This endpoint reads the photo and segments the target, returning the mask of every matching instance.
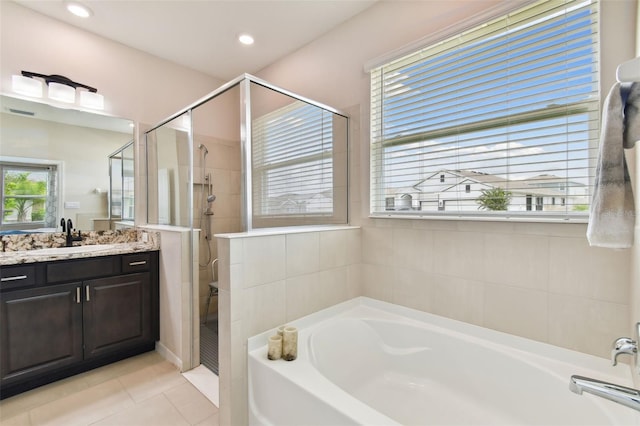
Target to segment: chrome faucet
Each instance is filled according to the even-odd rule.
[[[640,391],[630,388],[577,375],[572,375],[570,381],[569,387],[572,392],[580,395],[584,392],[590,393],[636,410],[640,411]]]
[[[611,353],[612,361],[612,365],[615,366],[617,365],[617,357],[622,354],[625,354],[637,356],[638,349],[638,345],[636,341],[626,337],[621,337],[614,341],[612,347]]]
[[[640,391],[636,389],[626,387],[594,379],[576,375],[572,375],[570,379],[569,387],[572,392],[581,395],[583,391],[615,402],[636,410],[640,412]],[[626,337],[617,338],[613,343],[611,354],[613,366],[617,365],[617,359],[619,355],[624,354],[634,355],[634,365],[638,369],[638,340],[640,340],[640,321],[636,325],[636,341]]]
[[[616,367],[618,356],[622,354],[633,355],[633,366],[640,374],[640,365],[638,355],[638,341],[640,341],[640,322],[637,322],[635,328],[635,340],[627,337],[622,337],[615,340],[612,345],[611,355],[612,359],[612,365]]]

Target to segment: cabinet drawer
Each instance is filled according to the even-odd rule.
[[[134,272],[145,271],[149,270],[150,264],[150,253],[137,253],[135,254],[123,255],[121,269],[122,267],[122,273],[127,273]]]
[[[3,290],[32,286],[36,284],[36,265],[20,265],[18,266],[3,266],[0,270],[0,288]]]
[[[47,283],[82,280],[98,277],[113,275],[119,273],[118,256],[109,256],[107,257],[87,258],[87,259],[52,262],[47,265]]]

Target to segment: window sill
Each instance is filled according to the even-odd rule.
[[[478,214],[466,214],[464,215],[455,213],[431,215],[427,214],[403,213],[393,212],[395,213],[372,213],[367,216],[371,219],[391,219],[414,220],[433,220],[456,221],[498,222],[536,223],[575,224],[587,224],[589,219],[589,215],[571,216],[553,216],[539,217],[520,215],[499,216]]]

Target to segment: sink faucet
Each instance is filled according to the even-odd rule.
[[[569,387],[572,392],[581,395],[583,391],[612,401],[636,410],[640,411],[640,391],[630,388],[577,375],[571,376]]]
[[[68,219],[66,225],[66,233],[67,231],[66,240],[66,245],[67,247],[71,247],[75,241],[82,241],[82,238],[81,233],[78,229],[78,235],[73,237],[72,233],[73,225],[71,219]]]

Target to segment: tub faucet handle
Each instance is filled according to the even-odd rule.
[[[611,354],[612,358],[612,365],[615,366],[617,365],[617,357],[622,354],[626,354],[633,355],[637,354],[638,349],[638,345],[636,341],[626,337],[621,337],[613,342]]]

